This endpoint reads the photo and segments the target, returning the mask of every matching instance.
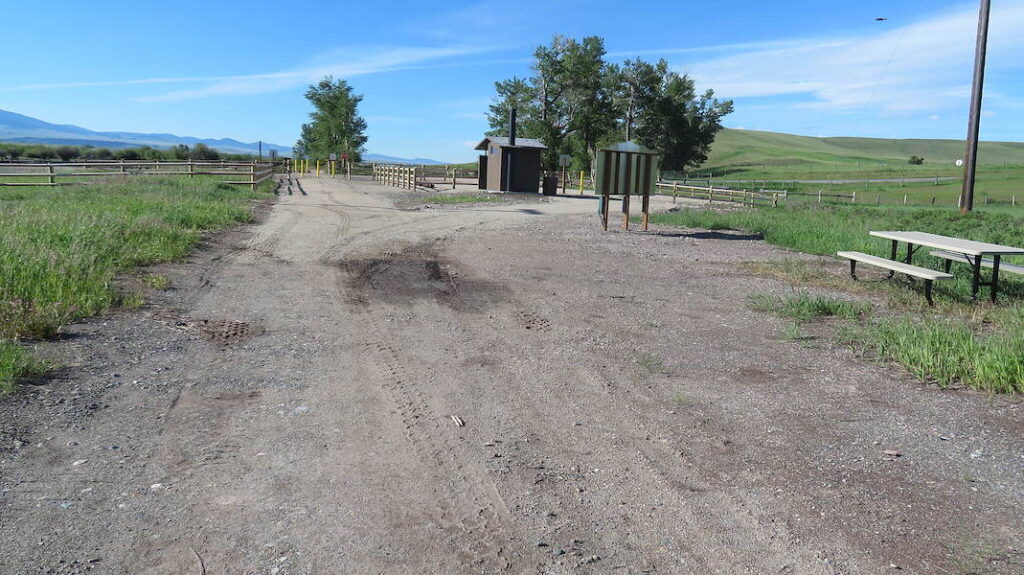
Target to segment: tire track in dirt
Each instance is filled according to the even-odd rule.
[[[371,291],[380,287],[373,285],[374,276],[385,274],[389,263],[434,253],[440,247],[451,242],[451,237],[441,236],[427,243],[396,251],[393,242],[379,252],[380,258],[358,271],[337,267],[335,283],[338,301],[351,311],[357,341],[363,350],[360,371],[368,374],[367,381],[377,381],[391,402],[408,441],[430,474],[424,481],[438,491],[435,501],[435,519],[463,564],[472,566],[473,571],[492,572],[513,569],[521,562],[507,551],[518,538],[508,509],[485,470],[476,469],[472,463],[456,459],[460,449],[459,441],[452,439],[450,414],[435,413],[426,389],[432,384],[408,368],[415,363],[389,342],[386,331],[381,329],[385,318],[400,314],[408,320],[415,320],[414,312],[375,302]]]

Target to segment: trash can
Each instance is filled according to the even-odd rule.
[[[558,186],[558,175],[552,176],[546,176],[543,178],[542,189],[542,194],[548,196],[557,194]]]

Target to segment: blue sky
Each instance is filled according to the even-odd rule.
[[[900,138],[965,138],[978,1],[913,0],[805,1],[722,0],[718,2],[664,1],[488,1],[445,4],[409,1],[343,2],[182,1],[143,7],[137,2],[16,2],[4,6],[5,31],[0,37],[0,109],[102,131],[134,131],[293,144],[310,108],[303,95],[307,86],[327,74],[346,79],[365,98],[360,110],[368,123],[368,151],[398,156],[469,162],[487,125],[484,114],[494,94],[493,82],[516,75],[529,76],[533,49],[557,34],[578,38],[593,34],[604,37],[610,60],[665,58],[676,71],[689,74],[698,84],[736,102],[736,110],[724,123],[729,127],[813,135]],[[1024,0],[993,1],[982,139],[1024,142]]]

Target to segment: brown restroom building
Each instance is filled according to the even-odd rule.
[[[523,138],[511,138],[490,136],[484,138],[474,149],[487,152],[479,157],[479,187],[491,191],[504,191],[538,193],[540,184],[541,170],[541,153],[548,148],[537,139]]]

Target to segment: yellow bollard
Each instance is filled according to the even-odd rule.
[[[319,178],[320,176],[320,160],[317,160],[316,163],[316,177]]]
[[[579,187],[579,194],[583,196],[584,176],[584,171],[580,170]]]

